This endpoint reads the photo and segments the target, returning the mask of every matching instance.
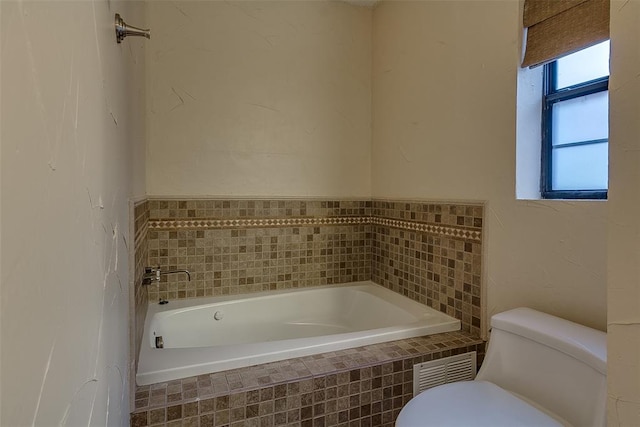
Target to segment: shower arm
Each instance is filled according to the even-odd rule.
[[[117,12],[115,15],[115,27],[116,37],[117,43],[121,43],[124,38],[128,36],[140,36],[145,38],[150,39],[150,29],[143,29],[133,26],[127,24]]]

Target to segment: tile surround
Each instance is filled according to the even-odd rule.
[[[389,218],[391,225],[374,223],[372,231],[372,281],[461,320],[461,329],[481,337],[482,329],[481,281],[482,273],[482,239],[483,205],[462,205],[373,200],[372,214]],[[412,227],[397,227],[393,225],[398,221],[430,225],[432,221],[444,230]]]
[[[375,426],[392,425],[401,408],[412,396],[412,368],[413,364],[476,350],[481,361],[484,353],[484,343],[478,338],[462,332],[452,332],[425,337],[414,338],[311,356],[151,385],[137,387],[135,411],[131,415],[131,426],[179,425],[214,426],[286,425],[305,426],[366,425]]]
[[[481,334],[481,282],[483,206],[479,204],[466,204],[381,200],[217,200],[149,200],[148,205],[149,265],[159,265],[163,269],[189,269],[192,273],[192,281],[188,282],[182,275],[165,276],[159,285],[149,286],[149,299],[175,299],[244,293],[370,280],[460,319],[464,331]]]
[[[165,269],[189,269],[192,273],[192,283],[179,275],[163,277],[161,284],[148,288],[151,300],[160,298],[175,299],[256,292],[273,289],[284,289],[374,279],[389,288],[408,296],[412,294],[402,287],[402,279],[373,274],[393,264],[384,258],[389,250],[373,258],[373,251],[384,243],[375,240],[384,237],[386,230],[402,230],[411,232],[422,241],[424,235],[440,236],[447,246],[450,240],[466,242],[474,247],[479,259],[465,260],[473,265],[478,281],[480,273],[483,205],[447,204],[376,200],[149,200],[149,263]],[[449,313],[462,310],[460,302],[457,308],[452,304]],[[465,330],[472,330],[472,319],[465,323]],[[410,285],[426,288],[426,284],[417,282]],[[472,300],[465,296],[465,304],[473,304]],[[426,304],[426,298],[414,298]],[[473,276],[466,285],[473,285]],[[426,277],[423,267],[419,272]],[[441,304],[432,304],[438,310]]]
[[[137,358],[148,298],[155,300],[159,297],[170,299],[233,294],[369,280],[460,319],[463,327],[457,339],[478,341],[468,346],[449,343],[450,334],[439,334],[444,342],[430,342],[438,348],[422,348],[415,342],[385,343],[392,346],[402,343],[395,357],[416,362],[424,357],[438,358],[464,347],[478,347],[483,317],[481,301],[483,205],[386,200],[151,200],[135,205],[135,276],[137,285],[144,265],[160,265],[162,269],[190,269],[193,282],[187,282],[181,275],[164,276],[160,284],[149,287],[135,286],[135,354]],[[405,393],[395,394],[407,385],[403,379],[390,388],[391,395],[379,400],[375,409],[349,405],[348,409],[307,405],[276,412],[276,400],[269,399],[272,409],[261,409],[258,403],[215,411],[205,405],[216,405],[226,397],[246,401],[254,389],[274,389],[273,384],[301,384],[309,378],[326,377],[345,370],[352,372],[361,370],[363,366],[384,365],[390,358],[367,347],[354,350],[359,356],[339,352],[259,366],[150,386],[147,400],[137,399],[131,425],[150,425],[154,421],[164,420],[161,425],[239,425],[391,425],[406,398]],[[295,401],[304,394],[297,392],[286,395]],[[144,395],[144,389],[138,388],[137,397]]]

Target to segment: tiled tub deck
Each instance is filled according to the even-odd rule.
[[[152,426],[230,426],[392,426],[401,408],[412,396],[413,364],[477,350],[479,363],[484,355],[484,341],[466,332],[449,332],[316,355],[151,385],[136,387],[135,409],[131,416],[131,425],[135,427]]]

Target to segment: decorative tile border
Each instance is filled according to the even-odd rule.
[[[386,218],[372,217],[370,222],[374,225],[378,225],[391,227],[404,230],[424,232],[477,241],[481,241],[482,235],[481,230],[455,227],[451,227],[434,224]]]
[[[171,220],[153,220],[149,222],[149,229],[217,229],[240,228],[253,228],[307,226],[344,225],[357,225],[370,223],[370,217],[322,217],[320,218],[308,217],[306,218],[280,218],[224,219]]]
[[[372,200],[352,199],[335,200],[331,199],[214,199],[149,199],[150,209],[150,219],[205,219],[209,218],[226,219],[249,218],[316,217],[371,216]]]
[[[420,222],[445,226],[482,228],[483,224],[484,209],[482,204],[474,203],[464,203],[425,201],[372,199],[372,216],[377,217]]]
[[[388,218],[370,217],[334,217],[312,218],[275,218],[243,219],[208,219],[186,220],[150,220],[148,228],[154,230],[209,229],[252,228],[290,227],[303,226],[359,225],[366,225],[370,224],[386,226],[409,231],[417,231],[476,241],[480,241],[483,233],[477,229],[462,227],[454,227],[411,221]]]

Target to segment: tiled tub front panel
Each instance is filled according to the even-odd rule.
[[[459,205],[373,200],[373,215],[395,220],[399,225],[379,225],[374,222],[372,244],[372,281],[461,320],[462,330],[481,337],[481,283],[483,207],[479,205]]]
[[[304,426],[334,426],[338,425],[379,426],[392,426],[401,408],[412,396],[412,372],[413,364],[476,350],[481,361],[485,346],[480,340],[462,332],[453,332],[380,344],[273,363],[141,387],[136,389],[136,409],[131,418],[133,427],[152,426],[277,426],[281,425]]]

